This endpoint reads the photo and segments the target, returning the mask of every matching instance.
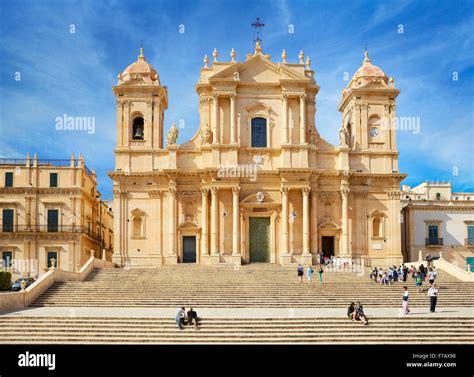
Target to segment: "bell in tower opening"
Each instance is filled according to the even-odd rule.
[[[144,140],[144,121],[142,117],[138,117],[134,119],[133,124],[133,139],[136,140]]]

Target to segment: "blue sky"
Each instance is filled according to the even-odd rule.
[[[410,174],[404,183],[414,185],[426,180],[450,180],[457,191],[474,191],[474,63],[474,14],[472,1],[248,1],[229,0],[175,1],[2,1],[0,5],[2,20],[0,32],[0,157],[24,157],[27,151],[38,153],[39,158],[70,158],[71,152],[84,154],[88,166],[98,171],[100,191],[106,199],[111,197],[111,182],[106,173],[114,168],[115,122],[115,101],[111,87],[115,85],[118,73],[135,60],[142,40],[147,59],[158,71],[162,84],[169,87],[169,108],[165,115],[165,133],[173,121],[184,120],[185,127],[180,130],[179,144],[189,139],[199,127],[198,98],[194,90],[204,54],[211,56],[214,46],[219,50],[220,60],[229,60],[230,48],[235,48],[239,61],[252,50],[253,31],[250,24],[258,15],[266,25],[263,31],[263,49],[276,61],[280,61],[281,50],[286,48],[289,62],[296,62],[299,50],[310,56],[320,90],[317,99],[316,124],[321,136],[335,144],[341,117],[337,107],[341,91],[347,84],[344,74],[351,76],[361,64],[366,43],[373,63],[395,78],[395,86],[402,91],[397,100],[397,116],[419,117],[421,130],[418,134],[408,131],[399,131],[400,171]],[[96,118],[96,130],[93,135],[83,131],[56,131],[55,118],[64,114],[75,116],[92,116]],[[179,33],[181,24],[185,26],[185,33]],[[294,25],[294,33],[289,33],[289,25]],[[17,71],[21,74],[21,80],[15,80]],[[73,24],[76,33],[70,33]]]

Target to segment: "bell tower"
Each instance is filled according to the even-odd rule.
[[[126,68],[123,72],[118,75],[118,84],[112,88],[117,102],[116,115],[116,133],[117,137],[115,153],[116,157],[116,163],[115,170],[130,173],[136,171],[153,171],[154,167],[153,150],[163,149],[163,134],[164,112],[168,106],[168,99],[167,88],[161,85],[159,76],[153,66],[146,61],[143,48],[141,48],[137,60]]]
[[[392,77],[388,78],[381,68],[373,65],[366,49],[362,65],[356,72],[347,86],[343,91],[339,105],[339,110],[342,114],[342,124],[339,130],[339,143],[341,148],[360,153],[364,156],[360,161],[363,166],[350,166],[354,170],[375,170],[385,173],[390,173],[398,171],[398,152],[396,146],[396,98],[400,91],[394,88],[394,81]],[[373,167],[370,160],[370,154],[376,154],[380,157],[384,156],[384,162]]]

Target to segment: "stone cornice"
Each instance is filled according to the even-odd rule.
[[[474,211],[474,202],[471,204],[447,204],[421,203],[417,203],[409,202],[406,200],[402,200],[402,205],[406,208],[412,210],[426,210],[433,211],[437,210],[466,211]]]
[[[29,232],[22,232],[4,233],[0,232],[0,240],[8,240],[6,241],[15,240],[24,240],[28,241],[35,240],[49,241],[47,240],[56,241],[68,241],[81,242],[82,235],[87,236],[86,234],[78,233],[65,233],[59,232],[55,233],[41,232],[37,233]],[[96,239],[90,238],[94,241]]]
[[[21,195],[52,195],[50,194],[59,195],[75,195],[79,196],[83,194],[88,194],[80,188],[48,188],[26,187],[11,187],[7,188],[3,187],[4,188],[0,188],[0,195],[6,195],[10,194]]]

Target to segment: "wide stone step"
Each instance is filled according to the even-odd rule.
[[[425,292],[420,294],[414,293],[414,281],[409,277],[407,282],[395,282],[390,286],[382,286],[373,282],[368,279],[369,269],[364,269],[362,273],[356,273],[344,271],[332,272],[330,267],[324,277],[325,283],[320,284],[316,273],[314,284],[299,283],[296,276],[296,265],[286,268],[270,264],[255,264],[242,266],[236,270],[231,266],[206,266],[187,264],[182,264],[175,266],[164,266],[153,269],[95,269],[85,281],[55,283],[34,302],[32,306],[102,307],[125,307],[154,308],[175,307],[190,303],[197,307],[222,308],[246,308],[267,307],[271,308],[338,307],[346,307],[350,301],[361,301],[367,307],[401,307],[401,297],[403,284],[410,287],[411,296],[410,305],[414,307],[429,305],[429,300]],[[437,280],[440,290],[438,306],[447,306],[474,307],[474,283],[463,283],[440,271]]]

